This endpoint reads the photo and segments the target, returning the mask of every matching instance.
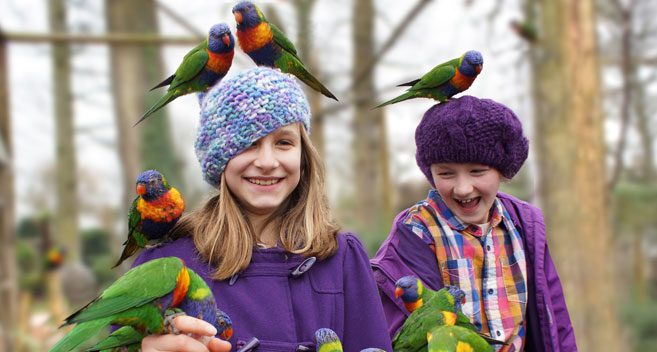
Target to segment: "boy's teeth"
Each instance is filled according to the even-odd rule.
[[[265,185],[265,186],[274,184],[279,182],[279,179],[264,180],[256,179],[249,179],[249,182],[260,185]]]

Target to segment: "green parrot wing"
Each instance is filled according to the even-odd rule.
[[[123,326],[111,334],[106,338],[95,345],[86,351],[101,351],[119,348],[125,348],[129,346],[140,342],[146,335],[145,333],[142,333],[135,329],[131,326]]]
[[[413,91],[425,89],[430,89],[435,88],[447,82],[455,75],[456,71],[454,67],[450,65],[443,64],[435,67],[429,72],[422,77],[418,82],[409,89],[409,91]]]
[[[428,352],[451,351],[462,351],[485,352],[494,351],[494,348],[491,346],[476,333],[470,330],[457,326],[444,326],[432,329],[427,337],[428,341]]]
[[[434,310],[424,309],[427,306],[422,306],[409,315],[399,332],[392,341],[393,351],[420,351],[427,343],[426,334],[435,327],[444,325],[444,317],[442,313]]]
[[[175,72],[175,77],[169,88],[170,91],[173,90],[183,83],[190,81],[202,71],[209,59],[209,56],[206,50],[207,46],[207,41],[205,41],[187,54]]]
[[[287,52],[291,54],[300,61],[295,47],[293,44],[273,23],[267,22],[269,25],[273,34],[273,38],[274,42]]]
[[[127,272],[103,292],[100,296],[83,308],[66,319],[67,324],[76,323],[110,316],[131,308],[139,307],[173,291],[177,284],[176,277],[184,265],[181,259],[174,257],[157,258],[135,267]]]
[[[138,195],[133,201],[129,212],[128,219],[129,230],[128,235],[128,240],[123,244],[125,245],[129,243],[132,236],[139,247],[143,248],[148,240],[139,230],[139,225],[141,221],[141,213],[137,209],[137,205],[139,201],[140,197]]]

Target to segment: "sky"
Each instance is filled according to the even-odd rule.
[[[382,91],[378,99],[384,101],[404,92],[395,85],[421,76],[436,65],[461,55],[467,50],[476,49],[484,55],[484,70],[466,93],[496,100],[511,107],[523,122],[527,135],[532,134],[528,90],[527,64],[521,59],[526,47],[510,30],[508,22],[519,15],[514,1],[434,1],[416,16],[391,50],[385,54],[375,72],[377,90]],[[39,202],[52,206],[54,193],[52,177],[43,177],[53,167],[55,152],[50,48],[49,44],[11,43],[9,47],[9,75],[17,212],[18,217],[32,213]],[[79,187],[89,202],[117,208],[121,199],[120,166],[116,150],[116,132],[111,101],[108,48],[104,45],[73,45],[72,76],[78,169],[86,176]],[[314,49],[318,54],[325,83],[338,97],[347,96],[352,58],[351,24],[352,2],[345,0],[318,0],[312,17]],[[385,107],[392,177],[397,182],[424,179],[414,162],[414,130],[422,115],[434,103],[426,98]],[[350,133],[344,133],[350,126],[351,109],[346,109],[327,121],[325,158],[331,199],[353,191],[345,178],[355,172],[349,160]],[[198,119],[198,100],[193,94],[176,99],[168,108],[170,121],[175,132],[176,149],[183,161],[185,176],[194,189],[205,190],[192,147]],[[43,33],[48,31],[47,0],[0,0],[0,27],[7,32]],[[234,1],[159,0],[165,5],[195,25],[199,32],[205,32],[213,23],[226,22],[235,32],[235,23],[231,11]],[[83,33],[105,34],[103,2],[99,0],[68,0],[69,31]],[[375,32],[379,48],[416,1],[375,0],[377,16]],[[297,31],[292,4],[288,1],[258,1],[261,10],[273,5],[283,20],[284,33],[294,41]],[[167,46],[162,51],[167,72],[174,72],[190,46]],[[190,32],[160,12],[160,30],[164,35],[185,36]],[[228,78],[255,65],[238,48]],[[326,108],[336,103],[326,98],[322,103]],[[496,14],[492,22],[488,19],[492,12]]]

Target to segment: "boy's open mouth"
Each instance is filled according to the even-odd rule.
[[[474,208],[478,205],[481,198],[482,197],[477,197],[473,198],[464,200],[455,199],[456,202],[460,207],[468,209]]]

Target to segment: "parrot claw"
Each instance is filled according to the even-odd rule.
[[[166,333],[179,335],[181,333],[179,329],[176,328],[174,321],[175,317],[186,315],[185,312],[178,308],[174,308],[172,309],[167,309],[165,313],[164,320],[164,328]]]

